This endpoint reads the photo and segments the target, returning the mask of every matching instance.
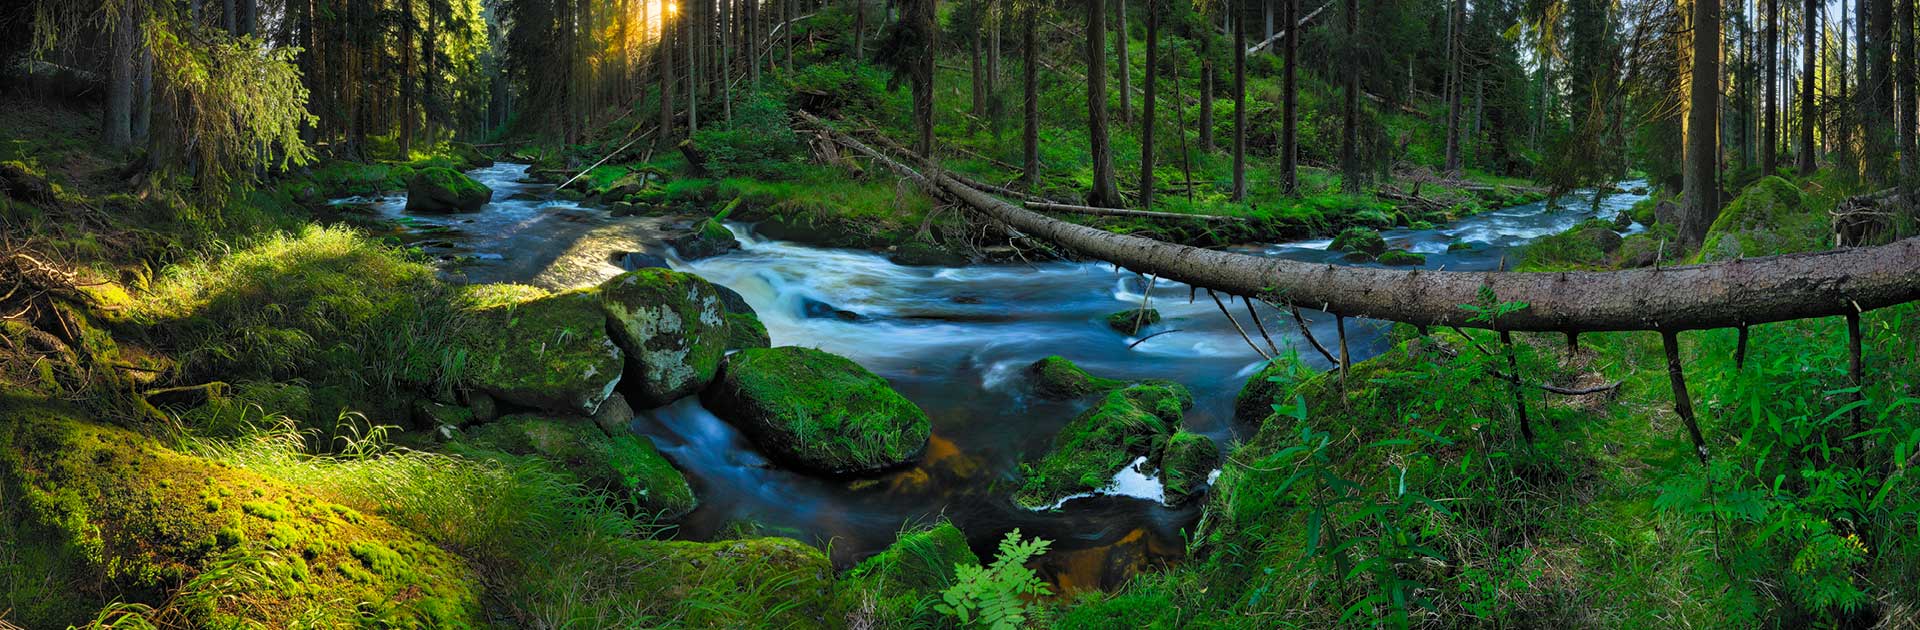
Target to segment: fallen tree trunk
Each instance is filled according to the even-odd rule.
[[[1246,54],[1250,56],[1255,54],[1288,36],[1290,32],[1305,28],[1310,22],[1327,9],[1334,3],[1330,1],[1297,21],[1293,28],[1282,30],[1271,37],[1246,49]]]
[[[1739,260],[1714,264],[1604,272],[1517,273],[1392,270],[1309,263],[1198,248],[1113,233],[1052,218],[1013,205],[934,171],[923,174],[845,135],[828,130],[842,145],[876,160],[931,193],[949,197],[1016,230],[1056,244],[1081,255],[1195,286],[1319,309],[1333,314],[1426,325],[1443,325],[1502,330],[1572,332],[1656,330],[1665,332],[1736,327],[1788,320],[1845,315],[1920,300],[1920,237],[1882,246]],[[1524,303],[1528,306],[1494,321],[1476,321],[1464,305],[1481,303],[1483,290],[1502,303]],[[807,121],[821,126],[817,118],[801,113]]]
[[[1244,217],[1196,214],[1097,207],[1029,201],[1024,206],[1037,210],[1100,216],[1138,217],[1216,221],[1245,221]]]

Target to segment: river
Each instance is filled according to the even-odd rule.
[[[935,436],[923,463],[876,479],[830,481],[774,467],[738,431],[702,408],[696,398],[640,413],[630,426],[648,437],[693,480],[702,505],[674,534],[697,539],[744,532],[786,535],[822,546],[841,567],[886,547],[903,528],[941,518],[951,519],[983,553],[1010,529],[1055,541],[1040,570],[1062,588],[1108,588],[1151,564],[1180,557],[1202,503],[1170,509],[1139,490],[1155,484],[1119,483],[1115,494],[1071,500],[1055,511],[1032,512],[1012,504],[1020,460],[1043,452],[1056,432],[1088,403],[1050,401],[1029,395],[1021,369],[1039,358],[1061,354],[1097,375],[1123,379],[1162,378],[1186,384],[1196,398],[1185,425],[1227,447],[1236,437],[1231,417],[1233,396],[1264,361],[1203,293],[1190,302],[1188,286],[1162,280],[1148,292],[1145,279],[1101,263],[1063,262],[907,268],[869,252],[820,248],[757,237],[749,224],[730,225],[744,247],[722,256],[687,263],[657,244],[669,219],[620,217],[551,197],[551,185],[526,181],[524,165],[504,163],[470,173],[496,191],[495,201],[474,215],[414,215],[404,213],[404,199],[358,200],[399,225],[405,239],[442,258],[449,279],[470,282],[525,282],[559,289],[593,285],[620,272],[621,252],[660,253],[673,266],[742,293],[766,324],[774,344],[814,347],[851,358],[885,378],[929,415]],[[1384,231],[1388,245],[1427,255],[1426,269],[1493,270],[1517,246],[1595,217],[1610,219],[1644,197],[1613,193],[1594,205],[1591,192],[1565,196],[1557,209],[1538,203],[1488,212],[1433,229]],[[1140,336],[1175,330],[1143,341],[1108,329],[1105,316],[1150,300],[1165,318]],[[1346,262],[1324,240],[1241,246],[1239,251],[1313,262]],[[1311,364],[1326,366],[1281,312],[1259,305],[1267,330],[1284,352],[1293,347]],[[1383,351],[1385,324],[1357,320],[1348,324],[1351,351],[1361,359]],[[1332,317],[1309,310],[1315,335],[1325,342],[1334,339]],[[1228,307],[1252,333],[1243,302]],[[1474,247],[1447,251],[1461,241]]]

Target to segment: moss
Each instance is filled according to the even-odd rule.
[[[1235,398],[1233,420],[1246,426],[1254,426],[1273,413],[1273,405],[1289,405],[1294,401],[1282,399],[1288,392],[1285,386],[1308,376],[1313,373],[1295,359],[1275,359],[1253,376],[1249,378]]]
[[[868,473],[895,467],[917,458],[926,448],[931,432],[928,418],[917,406],[893,390],[886,380],[845,358],[809,348],[783,347],[742,350],[728,357],[720,377],[702,395],[702,401],[718,415],[741,427],[762,449],[777,459],[811,472],[838,475]]]
[[[700,277],[664,269],[652,268],[621,274],[601,285],[602,304],[615,340],[626,351],[628,388],[636,405],[645,408],[661,406],[700,390],[715,377],[728,342],[724,305],[716,288]]]
[[[1192,405],[1192,397],[1182,385],[1169,383],[1142,383],[1109,393],[1100,403],[1075,418],[1056,436],[1052,448],[1042,457],[1022,464],[1023,484],[1015,496],[1015,502],[1028,510],[1053,506],[1069,495],[1100,490],[1135,458],[1143,456],[1155,462],[1181,423],[1185,410]]]
[[[1794,184],[1776,176],[1771,176],[1754,183],[1722,211],[1711,227],[1697,257],[1699,262],[1707,262],[1820,250],[1830,246],[1831,222],[1826,212],[1813,211]]]
[[[466,169],[482,168],[493,166],[495,162],[492,158],[471,144],[462,142],[450,142],[445,145],[444,150],[447,155],[461,162]]]
[[[1130,309],[1110,314],[1104,319],[1108,327],[1124,335],[1138,335],[1140,331],[1157,324],[1161,321],[1161,315],[1157,309],[1148,308],[1144,309]]]
[[[896,542],[881,552],[862,561],[846,573],[846,609],[857,611],[870,610],[873,618],[899,624],[912,620],[931,625],[939,623],[943,617],[932,606],[943,591],[955,582],[956,565],[979,564],[980,560],[971,550],[963,533],[951,523],[943,521],[932,527],[902,533]]]
[[[1347,228],[1336,235],[1329,247],[1333,250],[1364,254],[1371,256],[1377,256],[1388,249],[1384,239],[1377,230],[1368,227],[1356,226]]]
[[[832,563],[817,549],[785,537],[712,542],[661,541],[624,539],[611,541],[608,556],[597,566],[577,568],[604,576],[592,588],[612,592],[641,627],[830,629],[846,627],[845,610],[837,600]]]
[[[1060,400],[1077,398],[1094,393],[1108,391],[1124,386],[1122,381],[1094,376],[1065,358],[1056,355],[1044,358],[1030,365],[1027,369],[1035,392],[1045,398]]]
[[[766,348],[771,346],[770,334],[757,316],[751,313],[727,313],[724,317],[726,321],[726,349],[731,350],[754,348]]]
[[[726,228],[719,220],[705,219],[695,224],[690,231],[669,239],[668,242],[681,257],[687,260],[697,260],[720,255],[740,248],[740,243],[731,231]]]
[[[650,439],[628,433],[610,436],[590,420],[582,418],[555,418],[516,414],[476,428],[471,433],[474,445],[518,455],[536,455],[553,462],[594,487],[618,492],[635,501],[646,514],[666,519],[674,519],[693,511],[696,499],[685,477],[656,450]]]
[[[1180,504],[1198,495],[1206,483],[1210,473],[1220,467],[1221,460],[1218,446],[1208,437],[1182,430],[1171,437],[1158,465],[1169,504]]]
[[[458,171],[442,167],[429,167],[420,170],[407,183],[408,198],[406,207],[409,211],[432,212],[472,212],[478,210],[492,199],[493,190]]]
[[[19,562],[0,564],[1,609],[12,608],[12,618],[30,627],[56,627],[85,622],[106,600],[168,604],[193,627],[285,626],[297,623],[326,626],[437,627],[478,625],[480,584],[461,560],[380,519],[343,520],[332,504],[276,482],[165,449],[144,436],[92,423],[73,410],[38,401],[0,400],[0,499],[0,519]],[[381,572],[359,577],[364,562],[348,550],[353,545],[377,545],[390,549]],[[279,551],[297,544],[300,555]]]
[[[1420,266],[1426,263],[1425,255],[1402,250],[1389,250],[1379,255],[1378,262],[1392,266]]]
[[[1610,222],[1599,219],[1590,219],[1560,233],[1539,238],[1525,246],[1521,253],[1521,262],[1517,269],[1523,271],[1554,271],[1572,269],[1604,269],[1612,265],[1612,255],[1623,247],[1623,239],[1614,229]]]
[[[625,362],[623,351],[606,334],[607,320],[597,291],[578,290],[516,303],[506,302],[504,296],[471,296],[475,299],[491,299],[496,304],[472,313],[477,321],[467,329],[464,339],[469,367],[466,382],[498,399],[524,406],[590,416],[609,397],[622,378]]]

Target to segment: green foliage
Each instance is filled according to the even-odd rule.
[[[1050,509],[1072,494],[1099,490],[1107,486],[1114,475],[1138,457],[1147,457],[1149,462],[1159,462],[1169,440],[1180,427],[1186,410],[1192,406],[1194,400],[1184,386],[1168,382],[1141,382],[1109,393],[1097,404],[1068,423],[1055,438],[1051,449],[1038,458],[1021,463],[1022,484],[1015,496],[1015,503],[1029,509]]]
[[[1055,355],[1039,360],[1029,366],[1028,370],[1036,392],[1045,397],[1057,399],[1068,399],[1077,398],[1094,393],[1107,391],[1124,386],[1124,382],[1092,375],[1066,358]]]
[[[942,602],[936,605],[936,609],[955,618],[964,626],[997,630],[1019,630],[1027,621],[1029,610],[1026,598],[1043,597],[1051,594],[1051,588],[1025,565],[1034,558],[1044,554],[1051,542],[1040,538],[1024,542],[1016,528],[1000,543],[995,561],[988,567],[972,564],[955,565],[958,582],[942,593]]]
[[[1386,251],[1387,246],[1384,240],[1377,230],[1364,227],[1356,226],[1347,228],[1338,234],[1333,240],[1329,248],[1338,251],[1345,251],[1370,256],[1378,256]]]
[[[721,177],[741,176],[777,180],[792,179],[794,163],[801,157],[802,144],[793,130],[786,110],[779,101],[765,95],[757,95],[735,106],[731,124],[704,128],[691,139],[705,159],[704,168]]]

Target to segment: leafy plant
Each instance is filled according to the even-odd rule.
[[[937,611],[952,616],[965,626],[998,630],[1015,630],[1023,626],[1029,612],[1027,598],[1051,595],[1051,588],[1024,564],[1043,553],[1050,545],[1050,541],[1038,538],[1024,542],[1016,528],[1000,543],[995,561],[988,567],[972,564],[956,565],[957,583],[943,592],[941,603],[934,605]]]

